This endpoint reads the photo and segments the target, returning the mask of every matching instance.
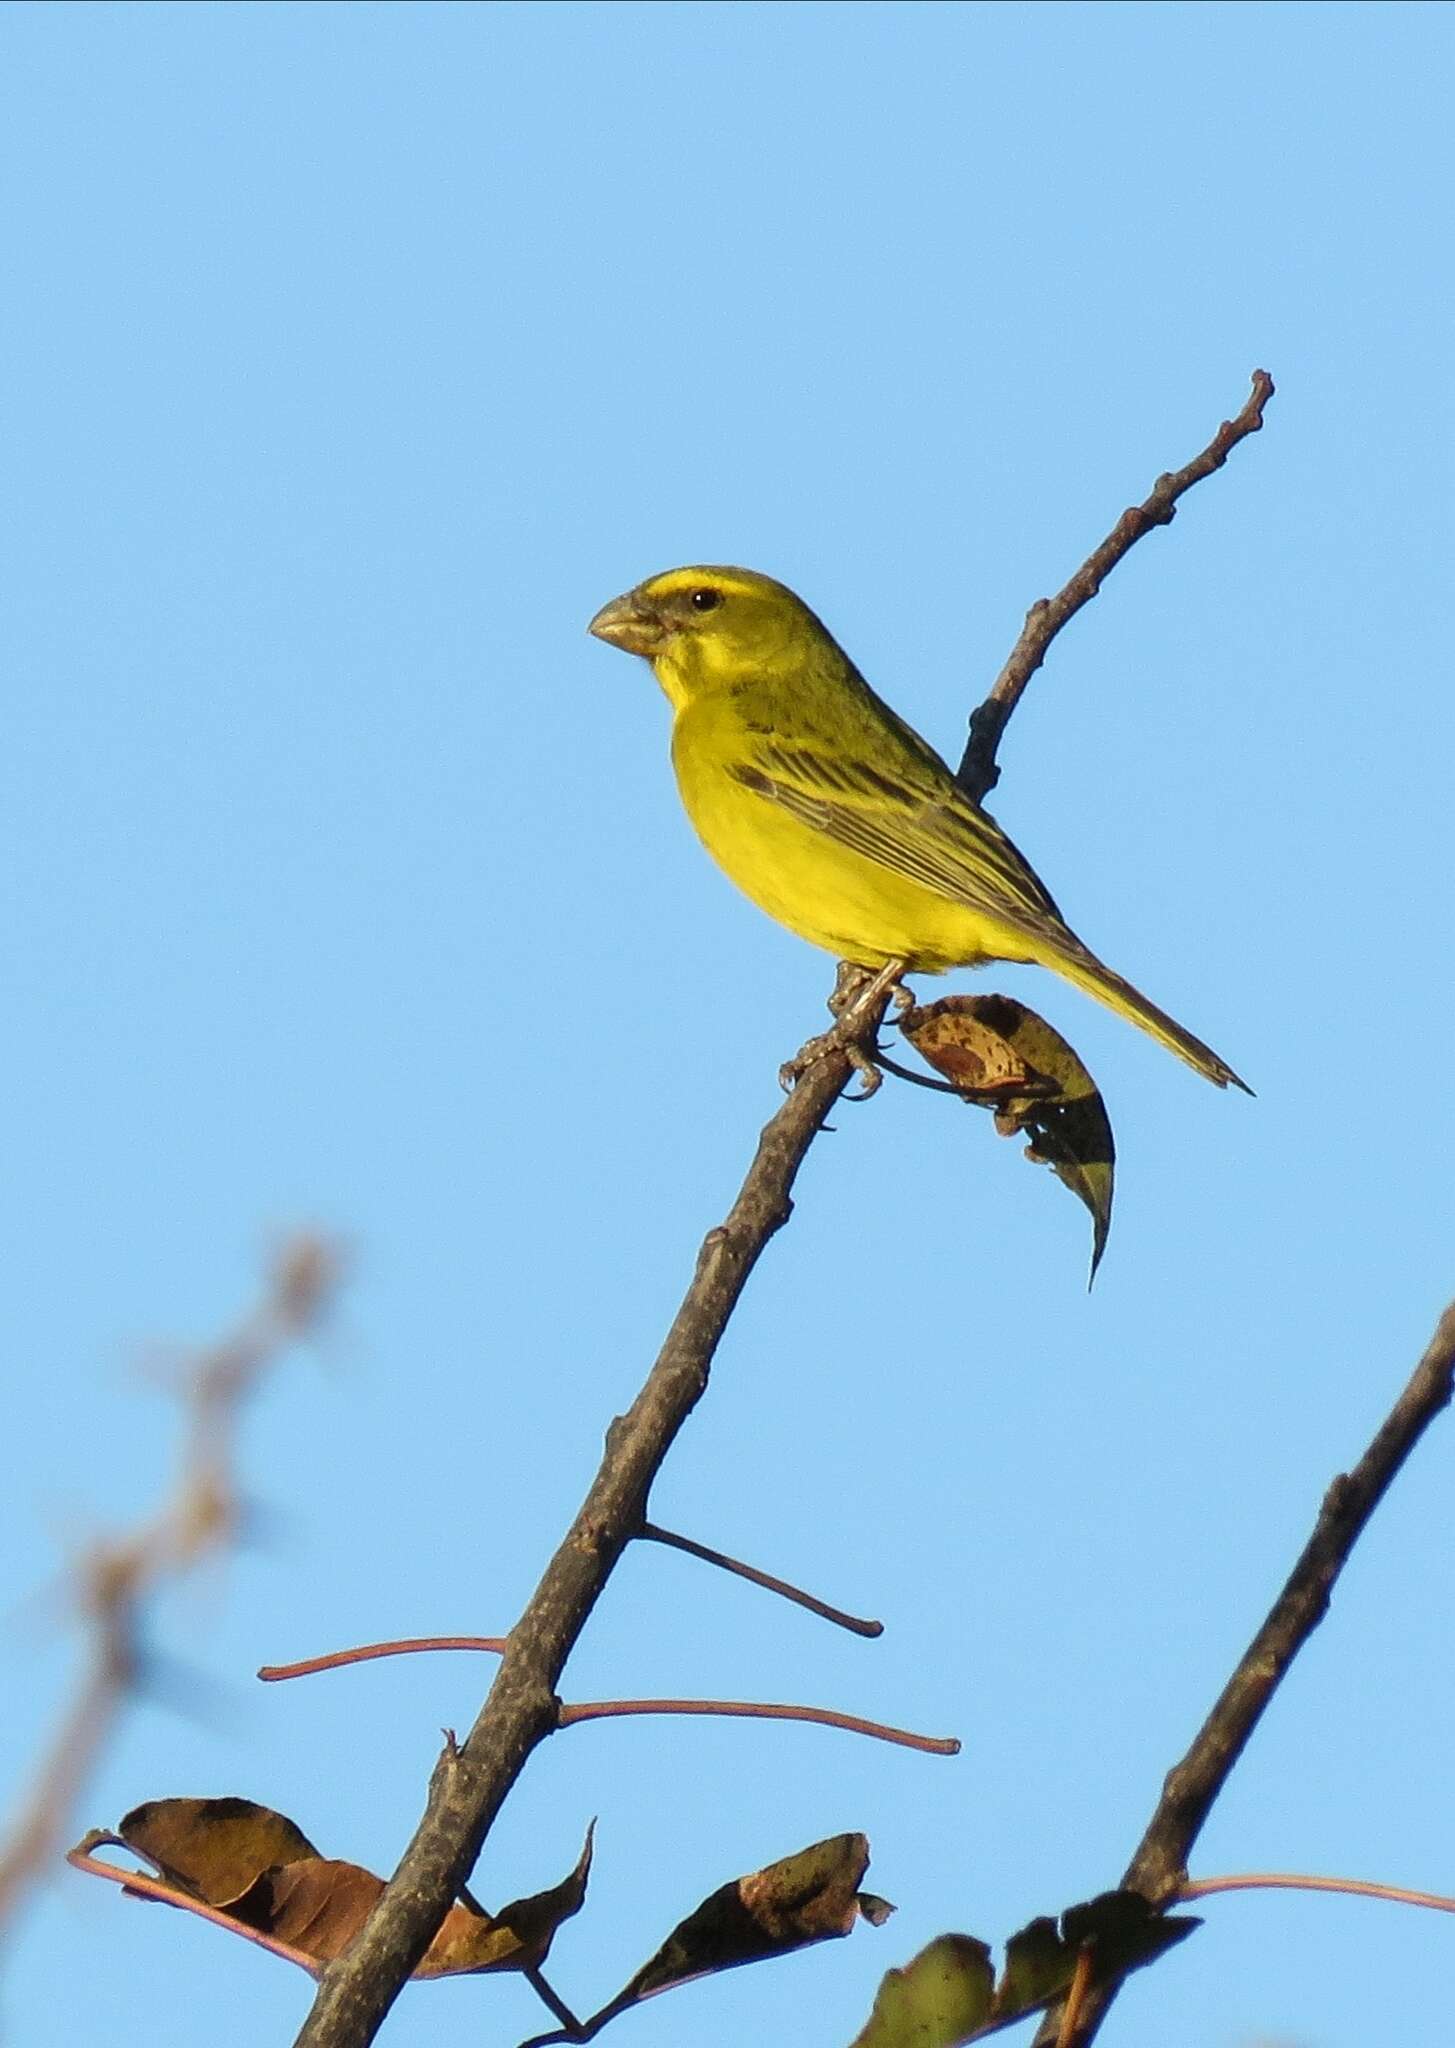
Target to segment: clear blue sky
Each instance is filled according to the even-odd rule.
[[[1280,385],[1265,432],[1144,544],[1060,641],[1009,733],[996,809],[1090,942],[1235,1062],[1259,1099],[1221,1097],[1138,1034],[1046,976],[997,973],[1072,1035],[1104,1087],[1121,1150],[1112,1244],[1089,1299],[1085,1217],[978,1117],[894,1086],[820,1144],[657,1495],[659,1516],[887,1619],[867,1646],[669,1555],[631,1555],[568,1671],[567,1697],[684,1692],[824,1702],[964,1738],[951,1764],[803,1728],[644,1723],[579,1730],[537,1756],[485,1852],[477,1889],[496,1900],[555,1881],[601,1815],[593,1896],[559,1942],[552,1975],[583,2010],[603,1999],[718,1882],[833,1831],[863,1826],[896,1917],[884,1930],[659,2001],[618,2029],[636,2047],[848,2040],[883,1970],[947,1927],[998,1937],[1115,1879],[1161,1784],[1302,1542],[1328,1477],[1360,1452],[1455,1288],[1451,1211],[1451,106],[1453,14],[1430,6],[823,6],[8,7],[0,18],[0,175],[5,213],[3,923],[3,1356],[11,1425],[0,1521],[7,1623],[4,1783],[22,1784],[77,1670],[73,1639],[37,1596],[67,1544],[152,1502],[170,1458],[170,1412],[133,1369],[149,1342],[219,1330],[247,1298],[270,1231],[303,1220],[347,1236],[355,1273],[330,1344],[271,1384],[246,1433],[268,1540],[163,1607],[156,1641],[192,1674],[191,1707],[142,1705],[106,1757],[75,1831],[157,1794],[239,1792],[282,1806],[329,1850],[387,1870],[409,1834],[443,1723],[468,1725],[488,1673],[468,1659],[374,1668],[265,1693],[253,1667],[353,1639],[509,1624],[568,1518],[776,1099],[775,1066],[820,1020],[830,963],[764,920],[708,866],[678,811],[650,675],[583,633],[596,606],[646,573],[686,560],[746,561],[799,587],[888,697],[951,753],[1023,617],[1161,470],[1188,458],[1266,364]],[[1308,1867],[1453,1890],[1450,1421],[1406,1472],[1205,1834],[1197,1870]],[[1205,1932],[1128,1991],[1109,2036],[1124,2048],[1441,2048],[1448,2035],[1449,1923],[1372,1904],[1265,1897],[1212,1903]],[[0,1998],[14,2043],[285,2043],[307,2007],[306,1980],[239,1943],[65,1873],[28,1914]],[[519,2040],[540,2010],[516,1982],[416,1988],[389,2022],[391,2044]]]

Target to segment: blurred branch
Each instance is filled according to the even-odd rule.
[[[277,1254],[261,1300],[235,1332],[196,1358],[181,1376],[177,1391],[185,1413],[184,1445],[172,1497],[133,1532],[96,1545],[77,1567],[76,1604],[90,1633],[90,1658],[77,1695],[0,1852],[0,1923],[13,1912],[23,1892],[59,1850],[76,1797],[119,1715],[146,1673],[141,1634],[147,1600],[161,1585],[234,1543],[244,1514],[235,1469],[236,1437],[245,1401],[282,1350],[317,1326],[337,1286],[340,1264],[335,1250],[318,1237],[300,1236],[286,1243]]]
[[[632,1408],[608,1430],[604,1457],[580,1510],[508,1641],[499,1672],[464,1745],[447,1744],[434,1769],[425,1812],[393,1878],[357,1939],[328,1969],[294,2048],[366,2048],[469,1875],[490,1825],[532,1751],[557,1724],[556,1681],[622,1551],[642,1531],[651,1486],[681,1426],[706,1389],[711,1360],[747,1279],[769,1239],[788,1219],[796,1172],[855,1068],[864,1069],[888,1004],[882,975],[848,1001],[831,1034],[810,1044],[784,1071],[796,1077],[792,1094],[763,1130],[755,1157],[726,1221],[704,1239],[694,1275],[658,1358]],[[1106,574],[1144,532],[1171,519],[1182,492],[1224,463],[1231,448],[1259,427],[1273,381],[1260,370],[1248,405],[1186,469],[1161,478],[1145,504],[1130,511],[1057,597],[1037,604],[984,704],[975,712],[959,779],[978,800],[996,781],[995,753],[1007,722],[1056,633],[1095,594]]]
[[[1196,1894],[1186,1877],[1186,1860],[1213,1805],[1294,1658],[1327,1612],[1332,1590],[1357,1541],[1396,1475],[1432,1421],[1450,1403],[1455,1385],[1455,1305],[1444,1312],[1429,1345],[1395,1405],[1352,1472],[1336,1476],[1326,1494],[1311,1535],[1276,1602],[1233,1673],[1185,1756],[1169,1773],[1157,1808],[1121,1882],[1159,1906]],[[1062,2037],[1054,2008],[1037,2036],[1037,2047],[1087,2048],[1117,1992],[1114,1984],[1091,1990],[1073,2032]]]
[[[1234,420],[1223,423],[1207,447],[1182,469],[1162,475],[1145,501],[1125,511],[1115,527],[1054,598],[1037,600],[1030,608],[1021,634],[988,695],[971,717],[968,741],[956,778],[977,803],[982,801],[1000,778],[995,756],[1006,726],[1030,679],[1043,662],[1053,639],[1077,612],[1097,594],[1106,576],[1147,532],[1174,519],[1177,502],[1192,486],[1221,468],[1234,446],[1262,427],[1264,411],[1276,388],[1267,372],[1255,370],[1249,399]]]

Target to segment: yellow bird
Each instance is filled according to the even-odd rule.
[[[1142,1028],[1217,1085],[1247,1087],[1219,1056],[1098,959],[1065,924],[1044,885],[994,820],[963,790],[941,757],[873,691],[815,614],[787,586],[740,568],[691,566],[659,574],[603,607],[589,625],[595,636],[648,660],[673,709],[672,758],[684,807],[708,851],[737,886],[774,918],[831,954],[871,969],[934,973],[995,960],[1036,963],[1056,972]]]

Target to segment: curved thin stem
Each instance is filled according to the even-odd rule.
[[[777,1577],[694,1540],[667,1530],[651,1522],[643,1522],[639,1537],[679,1550],[764,1588],[851,1632],[868,1639],[883,1634],[883,1621],[854,1616]]]
[[[117,1837],[101,1833],[99,1840],[92,1835],[67,1854],[66,1861],[75,1869],[121,1884],[126,1890],[193,1913],[232,1934],[237,1935],[300,1968],[317,1979],[325,1966],[316,1958],[307,1955],[274,1936],[234,1918],[230,1913],[194,1896],[178,1890],[146,1872],[116,1866],[88,1853],[87,1843],[97,1846],[102,1842],[128,1847]]]
[[[557,1725],[563,1727],[591,1720],[647,1715],[699,1715],[811,1722],[860,1734],[930,1754],[957,1755],[962,1747],[958,1738],[932,1738],[834,1710],[801,1705],[692,1699],[645,1699],[560,1705]]]
[[[276,1682],[383,1658],[431,1651],[468,1650],[503,1655],[507,1644],[504,1637],[441,1636],[407,1639],[398,1639],[348,1648],[287,1664],[260,1666],[255,1676],[265,1682]]]
[[[1352,1878],[1293,1873],[1239,1873],[1187,1880],[1177,1892],[1175,1902],[1180,1904],[1221,1893],[1250,1890],[1276,1889],[1331,1893],[1370,1898],[1455,1913],[1455,1898],[1442,1895]]]

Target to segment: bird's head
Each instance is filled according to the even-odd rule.
[[[689,566],[656,575],[603,607],[590,622],[589,631],[606,642],[649,659],[664,690],[676,709],[707,688],[790,668],[825,629],[791,590],[767,576],[732,567]]]

